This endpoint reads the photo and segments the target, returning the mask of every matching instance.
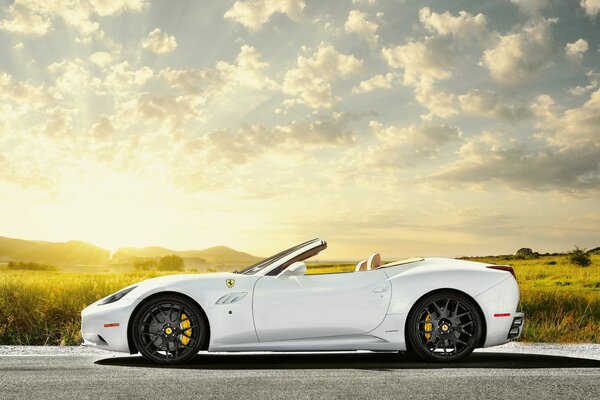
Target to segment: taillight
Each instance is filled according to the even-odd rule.
[[[516,280],[516,275],[513,268],[510,266],[505,266],[493,265],[491,266],[487,266],[486,268],[497,270],[505,271],[511,273]]]

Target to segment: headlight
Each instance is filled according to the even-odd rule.
[[[103,305],[115,302],[119,300],[137,287],[133,286],[122,290],[103,299],[97,304],[99,305]]]

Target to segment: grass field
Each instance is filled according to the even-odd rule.
[[[7,270],[4,266],[0,271],[0,344],[55,345],[74,345],[80,343],[79,312],[87,305],[132,283],[159,275],[155,273],[86,273]],[[600,343],[600,256],[592,256],[592,266],[580,267],[568,264],[563,256],[549,256],[534,260],[507,260],[500,258],[479,258],[475,260],[501,264],[510,264],[515,268],[522,292],[522,306],[527,315],[526,324],[523,340],[545,342],[587,342]],[[309,265],[309,273],[324,273],[345,272],[353,270],[353,265]]]

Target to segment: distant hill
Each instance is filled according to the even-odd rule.
[[[115,252],[112,258],[112,262],[118,262],[122,260],[128,260],[136,258],[155,258],[167,255],[174,254],[178,255],[185,259],[205,260],[203,261],[210,264],[238,264],[242,265],[251,264],[260,261],[261,257],[256,257],[244,252],[240,252],[225,246],[217,246],[202,250],[186,250],[182,251],[169,249],[161,247],[153,246],[154,247],[136,248],[121,248]]]
[[[54,265],[58,266],[71,265],[100,265],[108,262],[110,252],[104,249],[91,244],[79,241],[57,242],[34,241],[9,238],[0,236],[0,260],[9,261],[23,261]]]
[[[10,238],[0,236],[0,262],[19,261],[61,266],[101,265],[114,264],[126,264],[136,260],[160,258],[166,255],[176,254],[184,258],[187,267],[194,267],[204,264],[227,264],[241,267],[258,262],[261,258],[223,246],[218,246],[200,250],[191,250],[179,251],[155,246],[143,248],[120,248],[110,258],[110,251],[91,244],[79,241],[57,242],[35,241]]]

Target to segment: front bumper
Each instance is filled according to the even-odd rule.
[[[83,346],[91,346],[105,350],[130,353],[127,336],[127,328],[130,316],[140,300],[133,298],[123,298],[116,302],[104,305],[98,305],[98,302],[92,304],[84,309],[81,313],[81,333],[84,341]]]

